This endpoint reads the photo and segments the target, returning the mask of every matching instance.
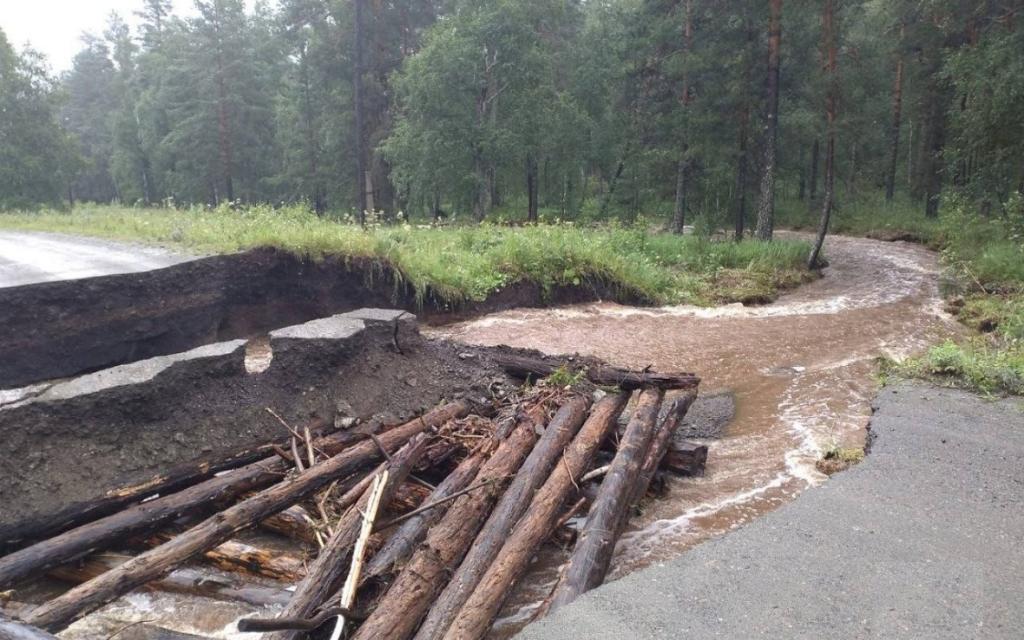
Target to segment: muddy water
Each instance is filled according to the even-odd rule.
[[[814,464],[827,447],[863,445],[871,399],[876,389],[875,360],[878,356],[903,357],[957,330],[953,321],[942,311],[937,285],[939,268],[935,254],[915,245],[836,237],[828,240],[827,253],[832,265],[823,278],[765,306],[749,308],[736,305],[705,309],[686,306],[643,309],[603,303],[548,310],[513,310],[442,328],[433,333],[473,344],[529,347],[552,353],[583,352],[625,366],[694,371],[702,376],[702,393],[729,389],[736,397],[736,414],[721,438],[708,442],[710,449],[705,477],[672,481],[665,499],[650,502],[619,544],[611,578],[677,555],[699,542],[739,526],[826,480]],[[537,561],[533,575],[505,612],[497,637],[505,636],[528,619],[535,604],[555,580],[564,555],[553,552]]]
[[[705,309],[691,307],[635,308],[605,303],[546,310],[513,310],[431,330],[431,334],[483,345],[507,344],[540,349],[551,353],[584,352],[624,366],[697,371],[703,378],[702,393],[730,390],[736,398],[736,415],[720,438],[708,441],[710,453],[704,478],[671,480],[666,497],[648,503],[618,547],[612,577],[676,556],[697,543],[730,530],[787,501],[825,479],[813,466],[823,450],[833,444],[852,446],[862,444],[874,389],[874,359],[882,354],[899,358],[956,331],[955,323],[942,312],[937,287],[938,264],[935,254],[914,245],[830,237],[827,252],[832,265],[822,278],[767,306],[749,308],[736,305]],[[144,621],[209,638],[235,639],[254,636],[234,631],[237,618],[256,613],[254,607],[152,592],[131,594],[72,626],[61,636],[69,640],[106,637],[129,624]],[[536,605],[549,591],[567,555],[564,551],[546,548],[517,594],[513,596],[493,634],[497,638],[507,637],[529,620]],[[266,366],[266,355],[255,349],[249,354],[252,367]],[[268,607],[260,613],[273,616],[277,610]]]

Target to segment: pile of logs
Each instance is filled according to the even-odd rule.
[[[61,514],[64,527],[49,523],[38,530],[49,536],[0,558],[0,592],[45,574],[78,585],[51,600],[18,613],[19,620],[0,617],[0,637],[44,638],[123,595],[139,588],[183,592],[280,609],[277,617],[245,617],[238,622],[238,631],[263,632],[278,640],[304,638],[313,632],[366,639],[482,638],[487,634],[503,603],[544,543],[575,540],[570,558],[539,615],[562,606],[603,582],[628,518],[666,464],[688,453],[670,454],[674,434],[695,397],[699,380],[691,374],[669,374],[591,366],[575,372],[592,383],[562,387],[541,382],[499,406],[455,400],[401,425],[323,433],[282,422],[290,436],[258,450],[266,456],[234,455],[235,465],[218,464],[218,475],[172,474],[129,501],[126,491],[115,492],[117,508],[86,506],[89,515]],[[235,536],[257,526],[300,542],[312,552],[309,560],[250,546]],[[206,561],[223,570],[248,572],[295,586],[293,592],[258,581],[251,585],[195,579],[194,561]],[[563,368],[545,360],[517,357],[501,363],[511,374],[538,380]],[[630,403],[634,407],[623,431],[619,418]],[[144,549],[135,556],[111,553],[125,548]],[[572,518],[583,524],[566,536],[567,522]]]

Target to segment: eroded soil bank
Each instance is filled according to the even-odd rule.
[[[237,254],[202,258],[151,271],[0,288],[0,390],[187,350],[205,344],[253,336],[266,331],[365,307],[397,308],[415,312],[436,323],[470,314],[487,313],[510,308],[572,303],[609,298],[613,292],[601,282],[583,282],[579,287],[555,287],[545,292],[538,284],[522,282],[505,288],[482,302],[454,306],[427,290],[422,298],[386,263],[362,259],[328,258],[317,261],[274,249],[257,249]],[[625,303],[641,302],[617,291],[613,298]]]
[[[827,447],[863,445],[871,400],[875,392],[874,361],[879,356],[898,357],[920,349],[957,330],[955,322],[942,311],[937,282],[939,271],[937,255],[917,245],[831,236],[828,246],[829,267],[824,278],[762,307],[725,306],[717,308],[671,307],[643,309],[603,303],[548,310],[513,310],[438,329],[434,334],[480,345],[507,344],[534,348],[553,353],[580,351],[626,367],[700,371],[703,394],[726,389],[736,398],[736,416],[718,439],[711,439],[707,470],[704,478],[671,480],[667,499],[652,501],[619,546],[613,572],[616,576],[676,555],[702,541],[736,527],[784,503],[826,479],[815,468],[815,463]],[[528,619],[538,598],[555,578],[563,557],[555,555],[541,561],[529,587],[506,610],[506,631],[512,631]]]

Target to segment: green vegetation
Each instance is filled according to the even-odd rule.
[[[211,209],[199,207],[186,210],[83,206],[70,213],[51,211],[0,215],[0,227],[64,232],[185,247],[200,252],[232,252],[257,247],[275,247],[313,258],[334,255],[385,260],[396,267],[421,295],[429,288],[448,302],[479,301],[502,287],[523,280],[539,283],[546,289],[558,285],[581,285],[599,282],[626,296],[653,302],[705,304],[718,301],[737,301],[772,298],[780,289],[814,277],[802,267],[809,245],[799,241],[778,241],[774,243],[717,241],[701,236],[677,236],[612,225],[585,229],[569,224],[513,227],[491,225],[469,226],[393,225],[371,224],[365,227],[320,217],[301,206],[276,209],[263,205],[234,210],[226,205]]]
[[[854,447],[846,448],[840,447],[837,443],[833,443],[830,447],[825,450],[816,465],[817,469],[823,473],[831,475],[847,469],[863,460],[865,456],[865,452],[864,448]]]
[[[959,342],[949,341],[933,347],[925,355],[897,364],[890,364],[891,372],[901,376],[925,378],[939,383],[966,388],[988,394],[1011,394],[1024,395],[1024,344],[1017,342],[997,346],[982,337]]]

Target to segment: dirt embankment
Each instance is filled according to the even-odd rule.
[[[204,258],[152,271],[13,287],[0,290],[0,325],[5,329],[0,338],[0,389],[82,373],[151,357],[184,351],[204,344],[256,335],[265,331],[364,307],[386,307],[418,312],[428,321],[440,321],[470,314],[487,313],[507,308],[613,299],[626,303],[643,302],[612,290],[600,282],[586,282],[577,287],[556,287],[546,292],[537,283],[516,283],[480,302],[454,307],[429,291],[421,302],[413,289],[388,264],[362,259],[329,258],[316,261],[273,249],[258,249],[238,254]]]
[[[271,332],[269,341],[235,341],[214,344],[186,353],[150,359],[54,384],[33,396],[0,404],[0,478],[0,551],[63,513],[73,513],[117,487],[144,483],[176,465],[198,460],[217,460],[229,453],[287,436],[287,431],[267,410],[268,406],[295,427],[334,424],[339,417],[398,424],[448,398],[467,397],[484,402],[510,382],[502,371],[489,363],[486,350],[422,338],[412,316],[398,312],[364,310]],[[262,370],[253,370],[253,359],[262,360]]]

